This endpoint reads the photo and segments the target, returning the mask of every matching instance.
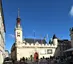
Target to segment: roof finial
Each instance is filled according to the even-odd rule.
[[[18,18],[20,18],[19,12],[20,14],[19,7],[18,10]]]

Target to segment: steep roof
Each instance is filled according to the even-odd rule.
[[[53,39],[56,39],[57,38],[55,34],[53,35]]]
[[[72,42],[67,39],[62,39],[64,40],[58,40],[59,43],[63,43],[63,42],[67,43],[71,43]]]
[[[47,42],[43,39],[35,39],[29,38],[25,38],[24,41],[25,41],[31,44],[31,43],[35,43],[38,42],[39,44],[43,44],[41,43],[46,44]]]
[[[49,40],[49,44],[53,44],[53,41]]]
[[[62,40],[58,40],[59,45],[62,44],[68,45],[69,48],[71,48],[71,41],[70,41],[66,39]]]

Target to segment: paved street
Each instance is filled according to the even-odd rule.
[[[10,62],[3,63],[6,64],[72,64],[72,62],[68,60],[62,60],[56,59],[58,60],[54,59],[41,59],[37,62],[33,62],[35,61],[30,62],[32,61],[26,61],[28,62],[24,61],[12,63]]]

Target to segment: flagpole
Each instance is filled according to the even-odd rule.
[[[42,35],[40,36],[41,38],[41,45],[42,43]]]
[[[34,32],[34,44],[35,42],[35,30]]]
[[[33,29],[33,31],[34,43],[35,45],[35,31]],[[36,51],[36,46],[35,48],[35,53]]]

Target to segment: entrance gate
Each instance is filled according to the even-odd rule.
[[[39,56],[37,52],[35,52],[34,55],[34,61],[38,61],[38,56]]]

